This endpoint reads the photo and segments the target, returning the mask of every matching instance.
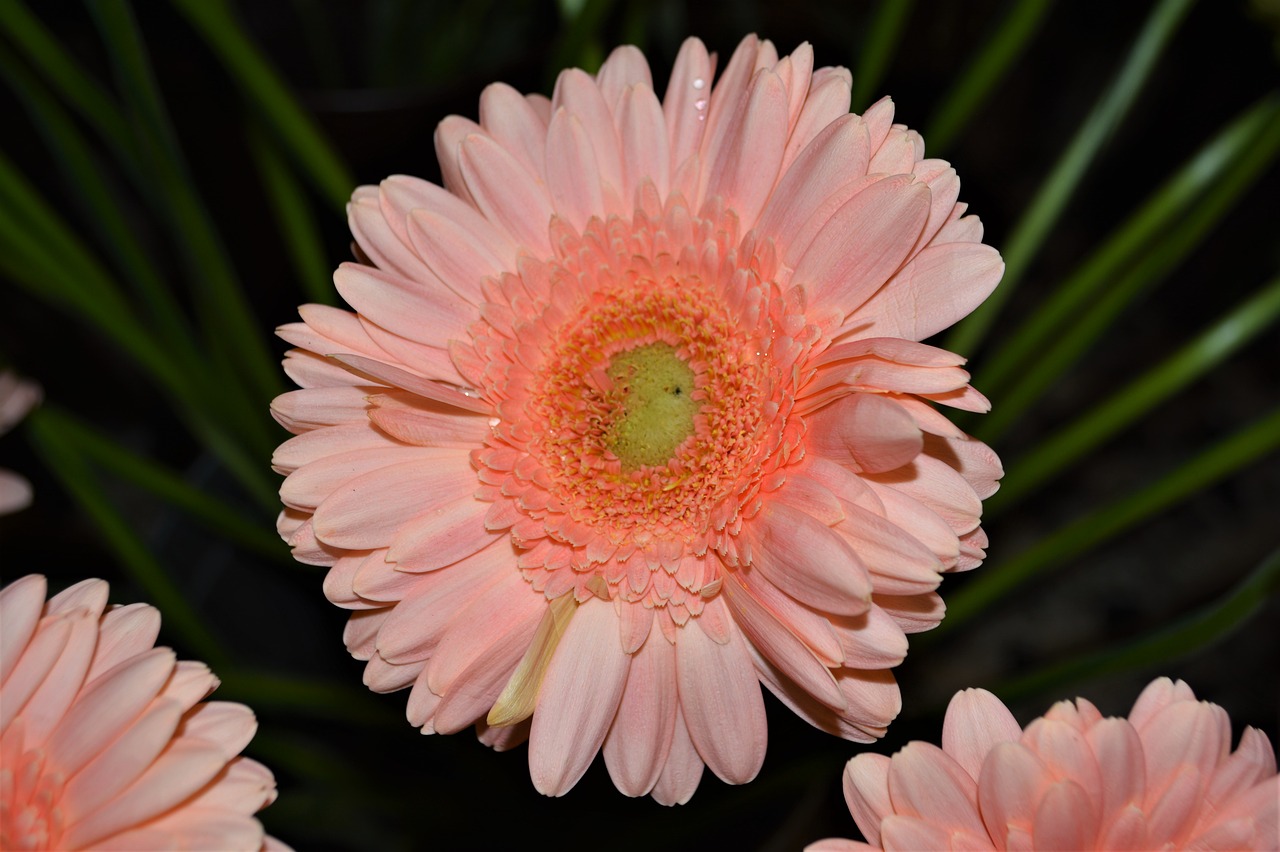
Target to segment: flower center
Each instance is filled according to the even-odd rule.
[[[687,363],[679,357],[673,347],[659,343],[634,348],[614,355],[607,373],[613,384],[611,395],[618,405],[615,418],[607,432],[606,445],[621,461],[624,469],[631,470],[644,466],[664,464],[674,456],[676,450],[694,431],[694,418],[702,403],[692,398],[695,376]]]

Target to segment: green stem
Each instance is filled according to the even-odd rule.
[[[996,315],[1015,289],[1053,226],[1103,146],[1126,113],[1148,78],[1159,57],[1194,0],[1161,0],[1149,16],[1115,79],[1081,126],[1003,247],[1006,269],[1001,284],[984,303],[950,333],[944,347],[952,351],[971,354],[978,348]]]
[[[197,284],[198,312],[204,326],[205,345],[212,351],[223,350],[246,378],[232,374],[215,379],[220,387],[239,390],[245,382],[264,400],[283,391],[276,366],[264,341],[266,334],[253,317],[210,215],[194,189],[194,184],[157,88],[151,66],[128,4],[116,2],[90,5],[135,121],[137,135],[165,203],[159,213],[181,249],[192,282]],[[268,434],[251,421],[241,423],[247,438],[256,439],[262,451],[271,443]]]
[[[935,641],[974,619],[994,603],[1041,574],[1067,563],[1202,489],[1207,487],[1280,448],[1280,407],[1256,422],[1217,444],[1156,481],[1115,501],[1104,505],[1040,540],[1037,544],[996,565],[983,568],[967,585],[948,597],[947,615],[941,625],[928,636],[928,641]]]
[[[1003,683],[991,690],[1007,701],[1016,701],[1028,696],[1057,691],[1073,683],[1121,672],[1164,666],[1177,659],[1206,651],[1236,632],[1263,607],[1270,598],[1280,592],[1280,550],[1276,550],[1225,595],[1174,624],[1116,648],[1109,648],[1061,662]]]
[[[349,199],[356,182],[310,117],[306,114],[261,53],[244,34],[224,0],[173,0],[174,5],[206,40],[267,123],[271,126],[317,188],[337,209],[341,209]]]
[[[25,57],[47,80],[106,141],[118,159],[127,166],[136,178],[144,174],[137,157],[130,126],[111,96],[77,65],[71,57],[18,0],[0,0],[0,29],[10,37]]]
[[[262,178],[303,290],[310,301],[322,304],[333,304],[334,290],[332,283],[332,265],[328,260],[305,195],[272,141],[255,128],[251,128],[249,136],[250,148]]]
[[[1221,130],[1139,207],[1093,254],[993,351],[974,383],[990,395],[1000,397],[1010,381],[1024,374],[1046,342],[1063,333],[1069,334],[1073,324],[1153,243],[1166,240],[1169,230],[1188,215],[1206,193],[1236,171],[1252,176],[1275,155],[1274,128],[1280,125],[1280,95],[1271,93]],[[1252,182],[1236,178],[1230,182],[1242,186]]]
[[[26,421],[26,426],[43,459],[61,482],[93,520],[127,572],[162,614],[166,628],[172,630],[191,651],[214,669],[230,669],[230,663],[221,643],[209,631],[194,608],[190,605],[128,523],[123,519],[110,499],[101,489],[92,471],[76,450],[74,443],[47,410],[41,409],[32,413]]]
[[[284,564],[295,565],[283,544],[262,519],[249,520],[220,500],[189,484],[180,477],[156,462],[134,453],[127,448],[93,430],[69,413],[47,405],[42,410],[42,415],[52,429],[83,458],[94,463],[153,494],[185,512],[217,534],[252,551]]]
[[[5,53],[0,52],[0,69],[24,103],[62,169],[66,184],[75,190],[70,195],[83,209],[86,219],[99,234],[101,244],[111,253],[149,312],[150,325],[162,339],[165,351],[181,359],[184,371],[190,374],[200,374],[200,364],[186,317],[127,223],[128,219],[103,176],[104,171],[74,123],[69,119],[57,103],[27,71]]]
[[[1040,487],[1051,478],[1168,398],[1211,371],[1237,350],[1273,324],[1280,315],[1280,278],[1276,278],[1171,356],[1052,437],[1038,444],[1033,451],[1013,464],[999,491],[987,501],[984,511],[989,519]]]
[[[1054,0],[1018,0],[1009,5],[1009,10],[999,27],[977,53],[945,98],[924,138],[933,156],[947,147],[965,126],[976,109],[983,103],[1014,61],[1019,57],[1039,28]]]
[[[1135,300],[1138,295],[1171,273],[1204,239],[1233,206],[1241,195],[1255,186],[1257,179],[1280,153],[1280,109],[1272,113],[1260,136],[1252,139],[1224,174],[1210,184],[1206,192],[1153,241],[1148,253],[1120,276],[1107,281],[1104,289],[1072,316],[1071,322],[1044,342],[1036,358],[1024,363],[1023,370],[1001,396],[999,405],[974,430],[975,435],[988,442],[994,442],[1008,429],[1018,422],[1022,414],[1038,401]]]
[[[869,25],[858,56],[854,73],[851,105],[854,111],[864,110],[871,105],[872,99],[879,88],[890,60],[896,50],[913,7],[915,0],[881,0]]]

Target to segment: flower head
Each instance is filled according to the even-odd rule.
[[[1170,849],[1235,850],[1280,848],[1280,779],[1272,746],[1264,733],[1248,727],[1232,753],[1230,719],[1220,706],[1198,701],[1185,682],[1159,678],[1142,691],[1128,718],[1105,718],[1087,699],[1059,703],[1023,730],[995,695],[975,688],[957,693],[946,712],[941,747],[914,741],[891,758],[865,753],[848,762],[844,779],[845,796],[856,823],[870,845],[842,840],[821,841],[808,847],[806,852],[848,852],[859,849],[909,850],[926,849]]]
[[[600,750],[619,790],[672,804],[691,797],[705,765],[730,784],[751,780],[762,763],[767,735],[760,682],[815,726],[855,741],[879,738],[900,707],[891,669],[905,657],[908,635],[941,619],[940,573],[977,566],[985,543],[978,516],[1001,471],[993,452],[954,428],[931,403],[986,410],[956,355],[917,342],[967,315],[997,284],[1003,265],[957,197],[958,179],[946,162],[923,159],[920,136],[893,122],[889,100],[851,116],[848,71],[814,68],[807,44],[780,61],[771,43],[746,38],[713,87],[714,59],[695,38],[684,44],[661,102],[638,50],[618,48],[594,77],[575,69],[561,73],[551,100],[493,84],[481,96],[479,123],[450,116],[435,134],[445,187],[402,176],[356,190],[348,212],[363,264],[343,264],[334,283],[356,313],[310,305],[279,334],[294,345],[285,369],[303,389],[276,399],[273,414],[298,436],[281,445],[273,464],[284,475],[280,529],[300,561],[329,566],[325,594],[354,612],[344,638],[378,692],[411,686],[407,717],[426,732],[455,732],[476,722],[483,741],[502,749],[529,738],[531,777],[544,794],[567,792]]]
[[[42,394],[40,387],[32,382],[21,380],[13,371],[3,370],[0,374],[0,435],[11,429],[40,401]],[[0,469],[0,515],[7,514],[23,509],[30,504],[32,496],[30,483],[22,477],[6,469]]]
[[[107,607],[108,584],[100,580],[86,580],[47,600],[45,578],[31,574],[0,590],[0,847],[6,850],[81,849],[281,849],[252,815],[275,799],[275,783],[270,770],[239,754],[257,729],[252,712],[241,704],[203,700],[219,682],[201,662],[177,661],[171,649],[153,647],[161,621],[157,609],[143,604]]]

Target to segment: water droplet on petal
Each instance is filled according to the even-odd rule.
[[[703,99],[700,99],[694,102],[694,106],[697,110],[702,111],[706,109],[707,105],[707,100]]]
[[[692,81],[692,85],[694,89],[700,90],[704,88],[707,82],[702,78],[696,78]]]
[[[489,419],[488,423],[491,428],[496,428],[501,422],[500,418],[494,417]]]

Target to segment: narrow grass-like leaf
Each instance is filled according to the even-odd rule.
[[[604,58],[600,37],[600,31],[610,11],[615,4],[614,0],[585,0],[576,11],[561,6],[562,23],[558,40],[547,67],[547,91],[551,91],[556,77],[562,68],[579,67],[592,74],[596,71]]]
[[[1008,13],[988,40],[975,54],[967,67],[947,94],[924,136],[932,157],[945,149],[968,122],[976,109],[983,103],[1014,61],[1019,57],[1038,30],[1054,0],[1021,0],[1009,4]]]
[[[136,360],[165,388],[176,391],[184,385],[181,372],[146,328],[137,322],[120,294],[120,288],[93,255],[24,180],[16,169],[0,153],[0,245],[4,246],[2,263],[16,282],[26,287],[35,295],[74,312]]]
[[[315,679],[278,672],[265,672],[241,666],[218,674],[222,682],[218,697],[240,700],[262,713],[276,711],[361,725],[404,726],[400,714],[377,702],[372,693],[347,683]]]
[[[17,0],[0,0],[0,27],[13,41],[29,62],[40,71],[59,95],[66,99],[106,141],[116,156],[138,177],[142,174],[129,124],[111,96],[90,76],[86,74],[34,16]]]
[[[984,512],[990,518],[1037,489],[1054,476],[1159,404],[1211,371],[1233,353],[1275,323],[1280,314],[1280,278],[1276,278],[1172,355],[1052,437],[1040,443],[1029,454],[1013,462],[998,492],[985,503]]]
[[[333,265],[328,260],[305,194],[271,139],[256,129],[251,127],[249,137],[250,149],[262,178],[295,269],[308,301],[324,304],[333,304],[334,300],[331,272]]]
[[[187,371],[197,371],[199,362],[189,325],[179,306],[127,223],[128,218],[104,177],[105,171],[78,129],[48,92],[23,68],[4,53],[0,53],[0,69],[29,110],[46,143],[62,168],[66,184],[74,190],[68,194],[82,209],[90,228],[98,233],[100,243],[111,254],[149,313],[150,324],[171,356],[181,358]]]
[[[215,669],[229,669],[229,661],[221,645],[210,632],[196,611],[169,578],[167,573],[117,510],[111,499],[102,490],[93,472],[76,450],[74,440],[69,437],[54,417],[47,416],[47,410],[41,409],[32,413],[26,422],[26,427],[41,455],[62,484],[94,521],[109,546],[130,576],[144,591],[150,602],[163,612],[164,626],[195,654]]]
[[[1169,507],[1280,448],[1280,409],[1276,409],[1249,426],[1214,445],[1156,481],[1096,509],[1045,537],[1036,544],[1000,563],[985,567],[967,585],[947,597],[947,616],[939,627],[928,635],[928,641],[934,641],[967,623],[997,601],[1035,577],[1075,559]]]
[[[266,510],[276,507],[275,485],[265,473],[262,453],[246,453],[241,432],[228,433],[227,412],[219,407],[218,399],[235,398],[229,393],[220,397],[210,395],[203,383],[195,383],[154,337],[149,326],[139,323],[119,294],[120,289],[109,274],[0,153],[0,267],[10,279],[28,289],[33,295],[77,316],[132,359],[169,398],[194,434],[222,460]],[[268,454],[275,441],[259,412],[250,412],[253,424],[266,438]]]
[[[859,48],[853,78],[851,106],[856,113],[868,107],[879,88],[889,63],[895,52],[914,5],[914,0],[881,0]]]
[[[1156,241],[1164,241],[1170,228],[1187,215],[1188,211],[1203,195],[1233,170],[1252,174],[1270,161],[1265,152],[1275,150],[1266,129],[1280,125],[1280,95],[1272,93],[1227,125],[1161,186],[1060,286],[994,350],[974,382],[988,394],[999,397],[1010,381],[1026,370],[1046,341],[1065,331],[1113,281]]]
[[[978,348],[997,313],[1016,287],[1088,169],[1145,84],[1160,55],[1194,0],[1160,0],[1149,16],[1116,77],[1083,123],[1002,248],[1006,268],[1001,284],[984,303],[950,333],[944,346],[951,351],[971,354]]]
[[[102,3],[90,5],[120,81],[120,86],[134,118],[139,142],[155,175],[154,180],[165,206],[158,212],[181,249],[192,282],[199,284],[197,311],[204,326],[205,345],[212,350],[223,350],[244,374],[221,377],[226,387],[240,387],[246,384],[265,400],[284,389],[264,340],[268,337],[253,317],[211,217],[199,199],[156,85],[152,69],[129,6],[123,3]],[[262,432],[249,431],[249,437],[262,440]]]
[[[1025,369],[1002,395],[990,416],[974,428],[974,434],[988,442],[994,442],[1052,387],[1057,380],[1093,345],[1122,313],[1135,302],[1137,296],[1174,271],[1232,208],[1243,193],[1253,188],[1259,175],[1274,162],[1280,151],[1280,112],[1276,112],[1260,135],[1244,149],[1225,174],[1211,184],[1207,192],[1153,242],[1147,253],[1118,278],[1108,282],[1106,287],[1059,332],[1046,340],[1036,358],[1026,363]]]
[[[339,210],[345,205],[355,184],[347,169],[313,121],[304,111],[257,48],[246,36],[223,0],[174,0],[174,5],[206,40],[222,60],[227,69],[309,178],[327,199]]]
[[[1274,596],[1280,592],[1280,549],[1273,552],[1248,575],[1223,596],[1175,623],[1115,648],[1109,648],[1050,665],[995,687],[993,691],[1008,702],[1043,693],[1056,692],[1071,684],[1116,673],[1167,666],[1172,661],[1206,651],[1238,631]]]
[[[74,415],[46,405],[41,414],[65,442],[72,446],[79,456],[149,492],[186,513],[220,536],[249,550],[291,566],[298,564],[288,557],[287,549],[270,527],[270,518],[249,519],[221,500],[190,484],[162,465],[135,453],[79,421]]]

